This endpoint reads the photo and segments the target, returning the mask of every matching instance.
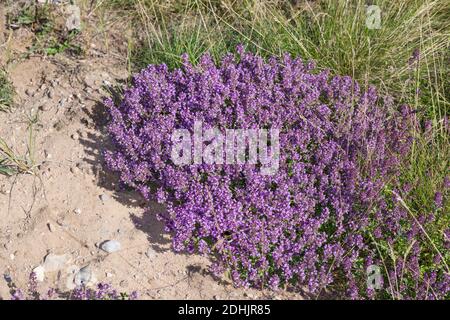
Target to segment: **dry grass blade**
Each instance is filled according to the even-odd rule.
[[[8,145],[1,137],[0,139],[0,174],[11,175],[17,173],[33,173],[32,169],[33,167],[30,161],[25,158],[19,157]]]

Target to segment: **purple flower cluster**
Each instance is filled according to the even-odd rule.
[[[30,275],[28,283],[28,289],[25,295],[22,290],[16,287],[12,280],[7,283],[11,290],[11,300],[49,300],[53,299],[76,300],[134,300],[138,299],[138,295],[137,291],[134,291],[129,294],[123,292],[119,292],[110,285],[106,283],[98,283],[95,288],[88,288],[84,286],[77,287],[70,292],[65,292],[63,293],[59,292],[53,288],[48,289],[46,294],[42,295],[39,291],[36,275],[33,271]]]
[[[238,47],[238,55],[227,54],[217,65],[207,53],[196,66],[189,63],[187,56],[183,56],[183,68],[170,71],[165,64],[150,65],[134,77],[132,86],[126,89],[120,102],[106,101],[110,117],[108,129],[116,150],[105,152],[106,163],[110,169],[119,173],[121,182],[138,190],[149,200],[154,196],[168,209],[158,214],[173,235],[173,248],[178,251],[198,252],[214,258],[213,271],[218,274],[227,270],[236,285],[278,288],[282,286],[308,286],[311,292],[317,292],[339,279],[343,279],[351,297],[365,296],[361,289],[366,285],[365,264],[371,264],[375,256],[367,238],[367,231],[374,227],[373,221],[386,222],[389,208],[384,200],[383,187],[395,180],[401,157],[408,152],[411,139],[408,133],[411,113],[406,106],[396,109],[391,99],[379,96],[372,86],[365,92],[350,76],[330,76],[329,71],[317,71],[313,63],[285,55],[281,58],[263,59]],[[233,129],[280,128],[280,161],[278,173],[271,175],[262,175],[258,164],[197,164],[178,166],[171,161],[171,136],[175,129],[188,129],[192,134],[195,121],[202,121],[204,128]],[[394,218],[389,222],[394,229],[399,221]]]
[[[98,283],[95,289],[87,288],[82,286],[78,288],[74,289],[70,296],[71,299],[76,300],[134,300],[138,299],[138,295],[136,291],[134,291],[129,295],[125,293],[120,293],[109,284],[105,283]]]

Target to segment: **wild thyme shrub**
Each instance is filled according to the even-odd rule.
[[[328,71],[316,71],[313,63],[286,55],[281,59],[271,57],[267,61],[238,47],[238,57],[228,53],[217,66],[209,55],[204,55],[197,66],[193,66],[184,55],[182,68],[170,71],[166,65],[150,65],[134,77],[132,86],[125,90],[121,101],[106,100],[110,118],[108,130],[116,148],[105,153],[106,164],[119,174],[123,183],[138,190],[149,200],[155,194],[158,201],[166,205],[167,210],[158,214],[173,235],[173,248],[178,251],[198,252],[214,257],[213,271],[219,274],[227,270],[236,285],[278,288],[286,286],[308,286],[310,291],[317,293],[330,284],[338,282],[344,284],[350,297],[374,296],[375,292],[366,288],[366,266],[377,264],[386,272],[371,236],[376,228],[377,239],[389,242],[395,237],[402,220],[409,218],[396,197],[391,201],[385,186],[396,186],[401,157],[408,153],[411,140],[409,133],[411,112],[406,106],[397,107],[389,97],[378,96],[376,89],[362,90],[357,82],[346,76],[331,77]],[[171,159],[171,136],[175,129],[188,129],[192,134],[195,121],[203,121],[204,129],[216,128],[222,132],[226,129],[280,128],[280,160],[278,173],[272,175],[261,175],[260,164],[219,164],[175,165]],[[441,270],[432,286],[439,287],[439,298],[448,291],[448,278],[445,284]]]

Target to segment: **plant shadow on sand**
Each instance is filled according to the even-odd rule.
[[[98,186],[112,192],[114,199],[126,207],[140,208],[143,211],[141,215],[130,213],[130,218],[138,230],[140,230],[146,234],[149,242],[154,250],[158,252],[168,251],[167,246],[170,242],[168,238],[164,236],[165,232],[163,223],[157,219],[156,215],[159,210],[164,210],[164,207],[152,201],[148,201],[141,196],[139,192],[123,186],[120,182],[118,174],[110,171],[107,167],[104,160],[103,153],[107,150],[113,150],[113,145],[107,134],[108,114],[105,106],[102,100],[98,100],[95,104],[92,110],[85,109],[84,111],[89,118],[94,123],[95,133],[88,133],[84,138],[80,138],[80,142],[83,146],[87,155],[82,161],[94,172]],[[105,88],[116,99],[121,95],[116,87],[111,87]],[[124,80],[117,80],[118,85],[125,85]],[[86,126],[89,121],[83,121]]]

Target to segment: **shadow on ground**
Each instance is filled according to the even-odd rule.
[[[113,150],[113,146],[111,141],[107,135],[106,127],[108,122],[108,114],[105,106],[101,100],[96,102],[92,110],[85,109],[84,111],[94,124],[95,129],[95,133],[88,133],[85,138],[80,138],[80,142],[83,146],[87,155],[83,160],[90,168],[96,176],[97,184],[102,188],[111,191],[114,199],[127,207],[136,207],[142,209],[142,214],[140,215],[130,213],[130,218],[138,230],[140,230],[146,234],[149,242],[156,252],[168,251],[167,246],[171,241],[165,236],[164,224],[157,219],[156,215],[164,209],[161,205],[143,198],[138,192],[127,187],[120,183],[118,174],[110,171],[106,165],[103,156],[104,152],[108,150]],[[105,89],[111,93],[113,97],[118,98],[120,94],[117,88],[110,87]],[[118,80],[117,83],[124,85],[124,80]],[[86,124],[90,121],[85,121]]]

